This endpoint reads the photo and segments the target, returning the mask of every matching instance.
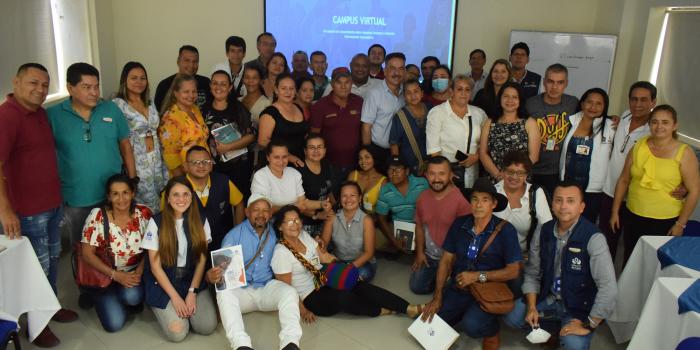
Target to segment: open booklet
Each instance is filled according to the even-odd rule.
[[[217,142],[224,144],[228,144],[238,140],[241,138],[241,134],[234,128],[233,124],[227,124],[223,126],[215,129],[211,131],[212,134]],[[248,150],[245,146],[244,148],[230,151],[223,154],[221,154],[221,160],[225,162],[238,157],[248,152]]]
[[[221,292],[246,286],[247,282],[245,272],[245,268],[242,249],[241,245],[234,246],[223,248],[211,252],[212,266],[221,268],[223,273],[221,281],[215,284],[215,288],[217,292]]]
[[[398,241],[405,241],[405,249],[409,251],[415,250],[415,224],[397,220],[393,220],[394,230],[394,234]]]

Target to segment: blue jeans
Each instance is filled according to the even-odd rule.
[[[487,313],[481,309],[479,304],[472,296],[469,291],[460,291],[452,285],[446,287],[443,293],[443,301],[442,306],[438,314],[443,320],[452,326],[457,330],[463,332],[472,338],[478,338],[491,337],[497,335],[500,328],[498,320],[498,315]]]
[[[59,226],[63,216],[63,212],[61,206],[47,211],[29,216],[19,216],[22,234],[28,238],[34,250],[54,293],[58,292],[56,287],[58,266],[61,250],[61,239]]]
[[[128,314],[126,306],[135,306],[141,304],[144,298],[144,290],[141,285],[130,288],[126,288],[114,281],[105,291],[90,293],[95,304],[95,308],[99,319],[106,332],[115,332],[120,330],[124,326]]]
[[[358,268],[359,272],[359,277],[362,281],[369,282],[373,279],[376,273],[377,267],[377,263],[375,262],[367,262],[362,266]],[[352,263],[352,261],[348,261],[348,263]]]
[[[551,298],[547,298],[536,305],[541,318],[543,313],[552,315],[552,318],[557,321],[560,328],[569,323],[574,318],[567,313],[562,303]],[[506,316],[504,320],[506,324],[513,328],[522,329],[529,329],[529,325],[525,320],[527,313],[527,306],[522,299],[517,299],[513,310]],[[566,349],[571,350],[586,350],[590,348],[590,343],[594,332],[591,332],[585,336],[572,335],[564,336],[560,338],[561,345]],[[549,333],[559,332],[559,329],[546,329]],[[541,327],[544,321],[539,321]]]
[[[436,275],[439,264],[439,260],[435,260],[428,257],[427,260],[427,265],[411,273],[409,283],[409,287],[412,292],[416,294],[429,294],[433,292],[435,288]]]

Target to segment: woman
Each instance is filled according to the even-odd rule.
[[[343,312],[355,315],[375,317],[395,313],[404,313],[413,318],[417,317],[422,311],[422,305],[411,305],[404,299],[386,290],[361,280],[352,290],[337,290],[321,284],[322,264],[332,263],[336,258],[327,252],[306,232],[302,229],[301,214],[298,208],[291,206],[284,206],[276,215],[274,220],[279,240],[272,258],[271,265],[276,278],[294,287],[298,292],[300,300],[299,306],[301,317],[306,323],[314,323],[316,315],[328,317]]]
[[[484,84],[484,88],[476,93],[473,104],[483,109],[489,117],[494,119],[500,116],[499,110],[500,102],[498,98],[501,88],[508,82],[512,81],[512,72],[510,64],[506,59],[498,59],[493,64]],[[526,101],[522,101],[523,107]]]
[[[163,157],[171,177],[184,175],[183,164],[187,150],[194,145],[199,145],[208,149],[209,130],[196,103],[197,97],[197,83],[193,76],[186,75],[177,75],[174,79],[171,88],[166,96],[163,108],[162,122],[157,131],[163,146]]]
[[[113,101],[120,109],[129,123],[130,133],[129,139],[132,146],[135,160],[137,177],[140,178],[136,195],[136,202],[145,204],[155,213],[160,212],[160,191],[164,186],[167,180],[168,172],[162,160],[161,147],[157,132],[160,120],[156,107],[150,100],[150,95],[148,79],[146,71],[142,64],[137,62],[128,62],[123,68],[120,79],[119,89]]]
[[[298,169],[302,177],[302,182],[307,202],[306,208],[303,213],[304,227],[304,231],[314,237],[320,236],[323,227],[323,223],[326,218],[326,213],[322,209],[323,203],[327,201],[333,205],[336,203],[333,193],[336,183],[336,172],[330,164],[324,160],[326,154],[325,141],[320,134],[312,133],[306,138],[305,151],[305,166]]]
[[[306,199],[304,189],[302,185],[302,175],[296,170],[288,166],[289,154],[287,146],[284,143],[273,140],[266,149],[266,156],[268,165],[256,171],[253,177],[251,188],[251,194],[263,194],[273,204],[272,213],[276,212],[281,207],[285,205],[292,204],[305,209]],[[308,205],[314,209],[320,209],[320,203],[311,203]]]
[[[427,153],[432,156],[441,155],[447,158],[452,164],[453,172],[455,176],[454,183],[460,188],[471,188],[478,175],[478,168],[479,156],[478,147],[481,135],[481,128],[487,117],[483,110],[468,103],[474,83],[471,78],[463,74],[459,74],[452,79],[451,86],[451,98],[446,102],[431,109],[427,116],[426,135],[426,143]]]
[[[271,57],[267,64],[266,69],[267,74],[263,82],[263,88],[266,96],[270,97],[274,97],[277,78],[281,74],[289,74],[289,69],[286,58],[283,54],[279,52],[275,52]]]
[[[584,195],[585,208],[583,215],[593,223],[597,223],[603,197],[602,189],[605,183],[610,154],[615,131],[608,119],[607,113],[609,102],[607,93],[599,88],[593,88],[586,91],[581,97],[580,104],[581,111],[570,117],[571,126],[565,139],[562,143],[560,162],[560,180],[571,180],[577,183],[585,190]]]
[[[414,79],[409,79],[403,85],[403,91],[406,105],[393,116],[389,140],[392,157],[401,157],[415,175],[422,176],[424,163],[427,158],[426,145],[426,135],[425,130],[428,107],[422,101],[423,93],[418,80]]]
[[[417,81],[420,77],[421,72],[418,66],[414,64],[408,64],[405,66],[406,72],[406,76],[405,81],[407,81],[411,79],[416,79]]]
[[[144,238],[142,248],[148,250],[148,261],[144,272],[145,302],[151,307],[161,328],[170,342],[181,342],[189,332],[190,327],[197,333],[205,335],[213,333],[217,326],[216,308],[211,295],[203,282],[203,278],[207,255],[207,244],[212,240],[208,222],[202,223],[200,209],[193,199],[194,192],[188,180],[184,177],[176,177],[169,180],[164,190],[165,203],[162,213],[155,216],[148,222],[147,232]]]
[[[385,184],[387,180],[386,176],[382,174],[377,170],[379,165],[375,161],[375,154],[372,149],[373,146],[361,146],[358,155],[358,169],[351,172],[348,176],[347,180],[357,182],[364,194],[362,198],[362,207],[370,215],[374,213],[375,207],[378,200],[381,187]]]
[[[434,68],[431,74],[431,79],[429,87],[422,99],[430,108],[441,104],[448,100],[450,93],[449,89],[451,77],[451,72],[448,66],[444,65]]]
[[[650,135],[637,141],[626,159],[624,167],[616,186],[610,223],[613,230],[618,231],[620,206],[625,197],[628,214],[625,219],[624,240],[625,245],[624,260],[626,262],[641,235],[665,235],[680,236],[697,204],[699,189],[698,161],[692,149],[677,139],[678,120],[676,110],[668,105],[660,105],[653,109],[649,122]],[[675,199],[670,193],[682,183],[688,191],[685,200]]]
[[[360,201],[362,197],[362,191],[358,183],[353,181],[346,181],[340,187],[340,209],[336,215],[332,215],[330,204],[323,204],[327,214],[321,238],[324,247],[328,247],[332,239],[335,254],[341,261],[352,264],[359,270],[360,280],[367,282],[373,280],[377,267],[374,255],[375,249],[375,226],[373,220],[360,207]]]
[[[246,89],[246,95],[239,98],[242,103],[250,114],[252,129],[257,129],[261,112],[273,102],[265,95],[262,86],[262,80],[263,74],[260,68],[255,65],[245,66],[244,70],[243,83]]]
[[[249,113],[238,100],[229,96],[233,87],[230,75],[222,70],[212,73],[210,87],[213,99],[204,105],[202,112],[206,123],[212,134],[209,140],[210,147],[216,160],[215,171],[227,175],[236,186],[241,189],[245,198],[249,197],[250,181],[252,173],[252,163],[248,153],[248,146],[256,139],[251,126]],[[228,136],[215,136],[218,135],[230,135]]]
[[[479,151],[481,163],[494,183],[503,179],[501,171],[504,157],[507,153],[514,151],[526,152],[533,164],[537,162],[539,157],[539,144],[540,140],[539,129],[535,120],[527,117],[524,107],[525,101],[521,100],[522,93],[519,84],[515,82],[506,82],[499,91],[498,98],[500,102],[500,117],[487,119],[484,123],[481,134],[485,137],[481,137]]]
[[[303,166],[303,156],[304,140],[308,131],[309,126],[304,118],[303,111],[299,106],[294,103],[296,88],[294,81],[288,73],[278,75],[275,87],[275,92],[277,97],[274,103],[263,111],[261,115],[257,142],[262,147],[267,147],[271,139],[280,139],[287,143],[290,155],[289,160],[292,165],[297,166]]]
[[[104,208],[96,208],[91,211],[84,226],[82,241],[83,260],[99,272],[109,277],[115,282],[104,290],[91,295],[101,324],[106,332],[115,332],[123,328],[129,311],[140,311],[143,300],[143,288],[140,281],[144,270],[144,262],[141,244],[152,212],[148,207],[135,203],[135,184],[125,175],[118,174],[110,177],[106,184],[106,200]],[[108,266],[95,254],[96,248],[106,249],[112,263]]]
[[[310,108],[312,104],[314,95],[314,80],[310,77],[305,76],[295,80],[296,92],[296,98],[295,103],[301,107],[304,115],[305,120],[308,121],[310,117]]]

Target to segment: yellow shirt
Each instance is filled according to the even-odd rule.
[[[187,178],[192,185],[194,189],[202,204],[202,205],[206,206],[208,201],[210,186],[211,188],[211,178],[209,177],[206,184],[204,188],[197,188],[194,183],[190,178],[189,175],[186,175]],[[239,205],[243,199],[243,195],[237,187],[230,181],[228,181],[229,193],[229,203],[233,206]],[[162,210],[165,204],[165,198],[163,192],[161,195],[161,208]]]
[[[194,120],[184,111],[175,104],[162,117],[161,124],[158,129],[158,133],[163,149],[163,156],[165,164],[172,174],[172,170],[180,166],[184,162],[186,153],[189,148],[195,145],[199,145],[209,150],[207,141],[209,136],[209,130],[199,109],[197,106],[193,106]]]
[[[376,184],[369,189],[362,189],[363,193],[363,206],[366,211],[371,214],[374,213],[375,209],[379,196],[382,185],[382,182],[387,178],[383,175],[377,182]],[[359,172],[356,170],[352,172],[352,181],[358,182]]]
[[[679,216],[684,202],[673,197],[669,194],[683,182],[680,169],[680,162],[687,145],[681,144],[673,158],[658,158],[651,153],[647,142],[648,136],[641,139],[634,145],[630,173],[630,181],[627,198],[627,206],[630,211],[639,216],[655,219],[671,219]]]

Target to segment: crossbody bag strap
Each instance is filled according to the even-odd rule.
[[[503,220],[497,224],[494,230],[483,247],[479,253],[477,257],[478,260],[490,246],[500,232],[503,226],[507,223],[509,223],[505,220]]]
[[[110,267],[114,269],[115,265],[115,263],[111,253],[112,251],[111,247],[111,243],[109,239],[109,225],[108,214],[106,208],[103,207],[99,210],[101,210],[103,219],[103,230],[105,246],[105,250],[107,251],[107,256],[110,257],[110,261],[111,265]]]
[[[472,134],[474,133],[472,129],[473,129],[472,122],[472,116],[467,116],[467,118],[469,121],[469,135],[467,135],[467,154],[468,156],[471,152],[472,142]]]
[[[419,163],[419,169],[422,168],[423,163],[423,159],[414,134],[413,134],[411,126],[403,109],[402,109],[397,112],[397,114],[406,134],[408,140],[411,148]]]
[[[261,253],[265,246],[270,234],[269,229],[266,229],[264,233],[262,234],[266,236],[259,246],[255,254],[251,260],[246,264],[245,263],[244,269],[247,270],[250,265],[255,261]]]

